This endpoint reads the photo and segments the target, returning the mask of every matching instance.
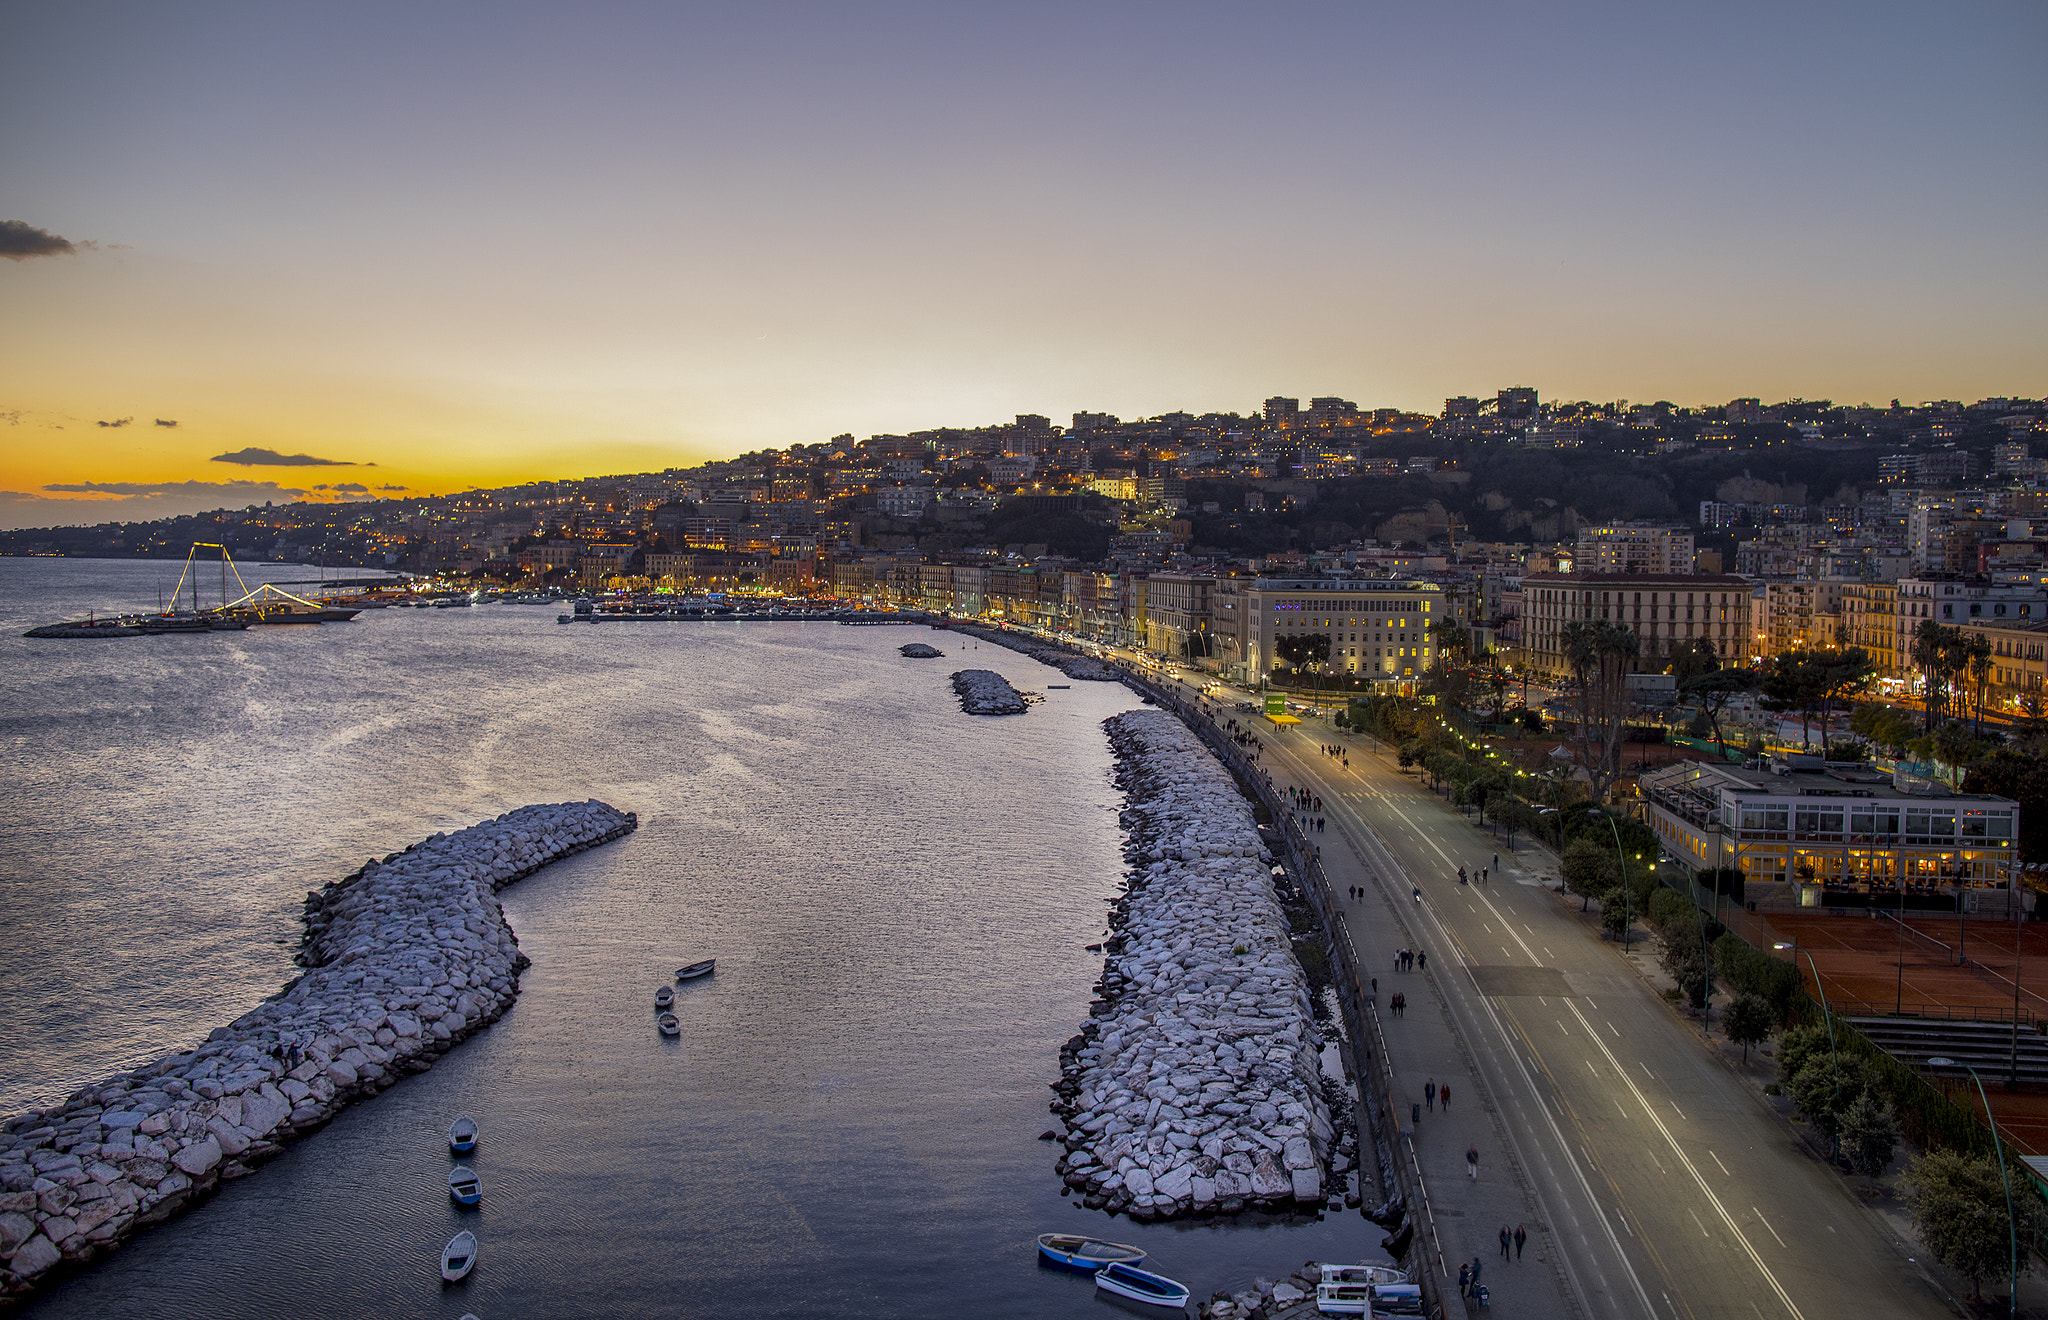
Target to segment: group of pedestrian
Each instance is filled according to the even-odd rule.
[[[1416,969],[1418,962],[1422,969],[1426,970],[1427,951],[1418,951],[1404,948],[1397,951],[1396,958],[1396,971],[1408,971]]]
[[[1482,1260],[1476,1255],[1469,1264],[1460,1263],[1458,1282],[1459,1296],[1476,1299],[1482,1296],[1480,1281],[1482,1266]]]
[[[1525,1226],[1519,1225],[1511,1232],[1507,1226],[1503,1225],[1498,1232],[1502,1258],[1507,1259],[1519,1260],[1527,1239]]]
[[[1405,993],[1395,992],[1390,996],[1389,1007],[1393,1015],[1402,1017],[1405,1013]]]

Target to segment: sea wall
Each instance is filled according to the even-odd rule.
[[[1120,681],[1123,675],[1115,667],[1093,658],[1077,654],[1056,643],[1013,631],[956,622],[949,624],[950,629],[1021,653],[1060,670],[1070,678],[1087,681]]]
[[[298,960],[311,970],[195,1048],[81,1089],[59,1105],[14,1116],[0,1130],[0,1305],[15,1303],[61,1269],[106,1254],[141,1228],[171,1217],[334,1117],[344,1106],[429,1067],[437,1057],[505,1012],[518,992],[518,973],[528,965],[503,917],[496,891],[548,864],[632,831],[638,819],[597,801],[526,807],[452,834],[436,835],[306,896],[306,936]]]
[[[1055,1109],[1065,1121],[1067,1152],[1056,1169],[1090,1206],[1145,1219],[1261,1208],[1321,1209],[1335,1132],[1320,1089],[1319,1040],[1309,1000],[1308,980],[1296,958],[1250,807],[1224,769],[1185,726],[1165,711],[1136,711],[1106,721],[1130,804],[1125,814],[1133,872],[1111,922],[1121,928],[1110,943],[1094,1017],[1064,1049]]]

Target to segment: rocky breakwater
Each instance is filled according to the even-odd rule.
[[[899,653],[906,658],[942,658],[945,653],[935,648],[923,643],[910,643],[899,647]]]
[[[1336,1133],[1322,1091],[1307,977],[1291,950],[1289,923],[1276,897],[1251,810],[1227,773],[1183,724],[1163,712],[1138,710],[1106,721],[1130,804],[1125,817],[1134,871],[1111,922],[1116,925],[1093,1018],[1065,1048],[1054,1110],[1064,1119],[1066,1152],[1056,1169],[1089,1206],[1147,1219],[1258,1208],[1320,1210]]]
[[[634,830],[636,817],[593,801],[528,807],[455,833],[432,837],[306,896],[306,937],[298,960],[310,968],[278,995],[211,1034],[203,1044],[77,1091],[60,1105],[15,1116],[0,1130],[0,1305],[15,1303],[62,1270],[104,1254],[143,1227],[167,1219],[328,1121],[346,1105],[429,1067],[439,1055],[501,1015],[514,999],[525,960],[503,916],[495,891],[555,861]]]
[[[1120,681],[1123,675],[1112,666],[1094,658],[1077,654],[1060,644],[1013,631],[968,625],[953,624],[954,630],[1018,652],[1058,669],[1070,678],[1085,681]]]
[[[992,671],[975,669],[955,672],[951,677],[954,689],[965,712],[978,715],[1006,715],[1022,713],[1028,708],[1024,696],[1000,675]]]

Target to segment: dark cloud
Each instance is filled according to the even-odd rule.
[[[271,449],[252,447],[242,450],[215,456],[209,461],[249,466],[374,466],[374,464],[358,464],[352,461],[321,458],[303,454],[285,455]]]
[[[175,420],[169,420],[157,418],[154,424],[160,427],[175,428],[179,423]]]
[[[78,246],[69,240],[21,221],[0,221],[0,257],[18,261],[34,257],[74,254]]]
[[[403,485],[391,484],[383,484],[375,488],[382,491],[402,492],[411,488]]]
[[[260,491],[272,497],[279,494],[294,496],[306,494],[305,490],[281,488],[271,482],[208,482],[190,480],[182,482],[92,482],[48,484],[42,487],[43,491],[65,493],[99,493],[126,496],[216,492],[231,494],[249,491]]]
[[[101,420],[96,423],[100,428],[122,428],[132,423],[133,417],[125,417],[111,421]]]

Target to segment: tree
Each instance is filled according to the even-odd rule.
[[[1842,1151],[1854,1172],[1873,1178],[1881,1175],[1890,1164],[1896,1149],[1898,1136],[1895,1114],[1892,1105],[1867,1090],[1850,1105],[1841,1120]]]
[[[1906,1200],[1920,1236],[1939,1263],[1970,1278],[1973,1297],[1981,1300],[1981,1277],[2007,1271],[2011,1262],[2011,1235],[2015,1226],[2022,1241],[2032,1241],[2048,1219],[2038,1199],[2023,1186],[2012,1202],[2013,1224],[2009,1224],[2004,1180],[1994,1159],[1933,1150],[1913,1162],[1903,1179]],[[2031,1254],[2020,1257],[2020,1271],[2030,1272]]]
[[[1781,1087],[1788,1089],[1791,1080],[1801,1072],[1807,1063],[1817,1058],[1824,1059],[1831,1057],[1832,1049],[1827,1028],[1823,1025],[1791,1027],[1782,1033],[1776,1057]]]
[[[1328,633],[1306,633],[1280,636],[1275,643],[1276,656],[1292,669],[1298,669],[1325,662],[1329,659],[1331,642]]]
[[[1611,849],[1597,844],[1589,838],[1575,839],[1564,851],[1560,860],[1561,876],[1568,890],[1582,895],[1582,911],[1587,910],[1588,900],[1598,899],[1604,903],[1619,885],[1618,863]]]
[[[1669,672],[1676,678],[1681,689],[1690,681],[1714,672],[1720,667],[1713,644],[1710,639],[1702,638],[1690,643],[1682,642],[1673,648]]]
[[[1471,644],[1470,632],[1465,625],[1454,618],[1444,617],[1431,624],[1427,630],[1436,644],[1439,657],[1448,662],[1454,659],[1461,661],[1469,659]]]
[[[2000,748],[1969,766],[1968,779],[1972,792],[1990,794],[2014,799],[2020,803],[2018,820],[2020,861],[2027,863],[2048,862],[2048,830],[2039,823],[2048,820],[2048,756]]]
[[[1626,712],[1626,676],[1641,647],[1638,637],[1626,627],[1602,621],[1569,622],[1561,632],[1562,647],[1575,683],[1573,699],[1579,721],[1574,736],[1581,766],[1588,775],[1591,800],[1604,803],[1607,791],[1620,772],[1617,752]]]
[[[1991,643],[1981,635],[1974,635],[1969,654],[1969,667],[1974,686],[1975,698],[1974,728],[1981,735],[1983,724],[1983,711],[1986,686],[1993,668]]]
[[[1792,650],[1770,657],[1759,669],[1762,708],[1773,713],[1798,713],[1802,724],[1802,750],[1810,745],[1810,715],[1823,704],[1827,676],[1810,651]]]
[[[1696,912],[1687,912],[1660,926],[1663,945],[1660,961],[1663,968],[1676,982],[1687,1005],[1695,1008],[1704,1007],[1708,985],[1708,969],[1702,928]]]
[[[1821,741],[1825,750],[1832,711],[1837,704],[1849,702],[1869,688],[1876,678],[1876,665],[1869,653],[1861,647],[1849,647],[1841,651],[1814,653],[1811,661],[1821,702]]]
[[[1815,1055],[1793,1076],[1787,1089],[1799,1111],[1818,1132],[1832,1140],[1840,1139],[1844,1118],[1857,1099],[1876,1088],[1876,1075],[1868,1062],[1855,1055],[1836,1057]]]
[[[1745,1065],[1752,1045],[1760,1044],[1768,1038],[1774,1025],[1774,1015],[1768,1002],[1758,995],[1743,992],[1737,995],[1724,1012],[1722,1024],[1724,1033],[1731,1042],[1742,1046]]]
[[[1873,703],[1857,706],[1850,720],[1851,731],[1896,754],[1902,752],[1906,743],[1914,737],[1915,723],[1908,715],[1889,705]]]
[[[1681,691],[1687,699],[1697,701],[1709,721],[1715,741],[1725,760],[1726,748],[1720,725],[1720,716],[1729,701],[1740,694],[1755,690],[1759,681],[1755,671],[1747,668],[1727,668],[1698,676],[1681,684]]]

